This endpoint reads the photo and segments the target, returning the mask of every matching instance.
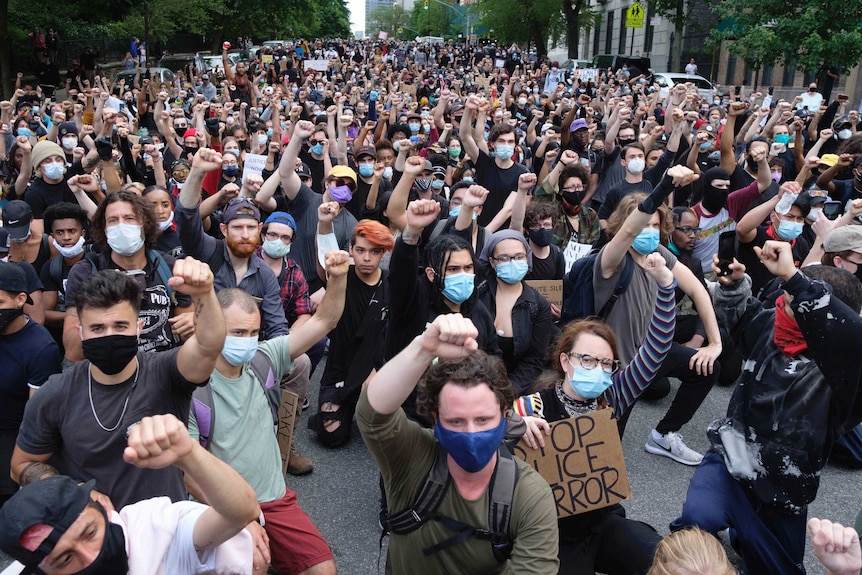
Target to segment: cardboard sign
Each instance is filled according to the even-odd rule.
[[[478,87],[482,88],[486,88],[490,87],[490,78],[489,78],[482,76],[476,76],[475,78],[475,82]]]
[[[401,90],[402,94],[408,95],[415,98],[416,92],[416,86],[411,84],[401,84]]]
[[[624,460],[617,424],[612,418],[612,409],[602,409],[590,414],[551,423],[551,435],[544,437],[545,447],[540,449],[529,448],[523,440],[515,446],[514,454],[527,462],[547,481],[552,490],[557,509],[558,517],[566,517],[606,507],[630,498],[631,491]]]
[[[495,60],[495,68],[505,68],[505,59],[498,58],[496,59]]]
[[[258,154],[246,154],[245,160],[243,166],[243,181],[248,174],[255,174],[261,176],[267,160],[267,156]]]
[[[323,72],[327,70],[329,64],[329,60],[325,59],[314,59],[310,60],[305,60],[304,65],[305,70],[313,70]]]
[[[588,255],[592,249],[592,245],[579,243],[572,237],[564,250],[565,268],[567,274],[569,272],[574,262]]]
[[[563,296],[563,280],[526,280],[527,285],[531,286],[537,291],[551,304],[555,305],[559,308],[562,308]]]
[[[387,40],[388,38],[388,33],[384,31],[379,31],[378,38],[380,40]]]
[[[282,397],[278,415],[279,423],[277,435],[277,439],[280,450],[282,462],[282,473],[286,474],[290,453],[298,401],[298,394],[284,389],[282,392]]]

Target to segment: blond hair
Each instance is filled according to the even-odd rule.
[[[738,575],[737,571],[730,562],[720,542],[714,536],[694,527],[673,533],[665,537],[659,544],[655,553],[653,563],[647,575]]]

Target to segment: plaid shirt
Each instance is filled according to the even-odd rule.
[[[300,268],[293,259],[285,257],[286,266],[277,278],[280,286],[280,297],[288,325],[292,325],[300,315],[313,314],[309,297],[308,285]],[[261,255],[262,249],[259,245],[257,249],[257,255]]]

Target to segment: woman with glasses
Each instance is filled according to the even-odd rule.
[[[487,281],[482,284],[477,291],[478,298],[492,314],[497,335],[497,339],[511,384],[519,395],[529,392],[544,368],[553,328],[550,306],[546,299],[523,281],[532,266],[532,252],[522,233],[511,230],[503,230],[490,235],[478,259],[487,270]]]
[[[513,406],[527,424],[526,443],[531,447],[544,447],[544,437],[550,434],[549,423],[590,413],[606,407],[613,409],[613,416],[618,419],[629,411],[637,398],[653,379],[671,347],[675,327],[674,298],[675,279],[662,256],[656,252],[645,257],[643,269],[654,280],[658,287],[651,319],[646,336],[633,361],[621,370],[618,357],[616,336],[608,325],[595,318],[572,322],[564,328],[553,353],[555,372],[540,391],[519,398]],[[559,552],[560,572],[569,575],[593,575],[597,571],[611,575],[644,574],[650,567],[655,549],[662,539],[653,528],[645,523],[627,519],[622,505],[615,504],[608,507],[559,519],[560,547]]]

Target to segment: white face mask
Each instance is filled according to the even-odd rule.
[[[70,151],[74,149],[78,144],[77,138],[73,137],[65,137],[61,139],[62,146],[65,150]]]
[[[837,134],[838,139],[843,140],[849,139],[852,135],[852,131],[849,129],[845,128],[845,129],[840,130]]]
[[[52,239],[55,249],[65,258],[73,258],[82,253],[85,241],[83,236],[81,236],[75,245],[64,247],[57,243],[56,239]]]
[[[822,208],[817,207],[819,208],[811,208],[807,217],[811,222],[816,221],[822,212]]]
[[[174,218],[174,213],[172,210],[168,219],[163,222],[157,222],[158,226],[162,232],[166,231],[168,229],[172,226]]]
[[[268,135],[267,137],[265,134],[261,134],[257,136],[258,145],[261,146],[265,146],[268,140]]]
[[[141,226],[134,224],[117,224],[106,229],[107,241],[112,251],[123,256],[130,256],[136,253],[143,247],[144,243]]]
[[[626,162],[626,167],[629,172],[636,175],[642,173],[645,167],[645,160],[641,158],[634,158]]]

